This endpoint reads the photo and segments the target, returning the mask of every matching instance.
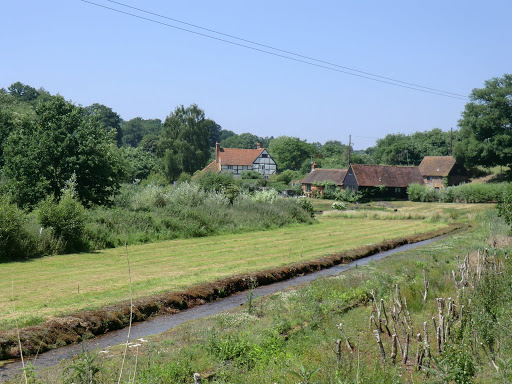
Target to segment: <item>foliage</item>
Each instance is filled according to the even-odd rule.
[[[0,196],[0,262],[8,261],[16,259],[27,258],[33,256],[34,252],[34,241],[24,226],[26,218],[23,212],[15,205],[9,203],[5,197]]]
[[[77,190],[80,198],[85,202],[103,204],[117,191],[124,174],[122,160],[115,145],[114,132],[106,130],[94,117],[84,115],[83,109],[65,101],[62,97],[56,96],[49,101],[41,104],[36,109],[35,120],[21,120],[9,136],[4,147],[4,175],[6,179],[6,186],[16,202],[22,206],[33,205],[47,196],[52,194],[58,198],[66,181],[75,173],[77,177]]]
[[[120,148],[126,165],[126,173],[127,181],[132,182],[139,181],[148,178],[150,174],[160,173],[161,169],[160,163],[157,157],[153,153],[145,151],[140,147],[135,148],[130,146]]]
[[[186,108],[182,105],[176,108],[166,119],[164,123],[158,148],[159,156],[163,158],[164,169],[170,181],[174,181],[183,171],[192,174],[196,171],[201,169],[206,165],[209,158],[209,127],[213,121],[205,119],[204,111],[200,109],[197,105],[194,104]]]
[[[98,376],[101,370],[100,365],[96,361],[97,357],[98,356],[87,351],[82,346],[82,353],[74,359],[72,363],[67,366],[64,372],[64,383],[75,384],[94,384],[99,383]]]
[[[97,121],[103,126],[105,130],[110,131],[112,130],[116,132],[116,141],[118,146],[122,146],[122,138],[123,134],[120,126],[122,120],[119,115],[110,108],[102,104],[94,103],[84,109],[85,113],[97,117]]]
[[[194,175],[194,180],[203,190],[208,191],[214,191],[219,192],[225,189],[234,185],[235,181],[232,173],[228,172],[222,172],[218,173],[214,172],[202,172],[195,176]]]
[[[372,162],[378,164],[401,165],[418,165],[425,156],[445,156],[450,155],[450,132],[443,132],[440,128],[436,128],[429,131],[421,132],[416,132],[410,135],[398,134],[387,134],[383,139],[378,139],[375,147],[371,149],[371,154]],[[454,132],[453,134],[455,141],[458,136],[458,132]]]
[[[473,90],[470,96],[471,101],[467,103],[459,121],[461,140],[455,145],[454,152],[456,158],[468,168],[478,165],[488,166],[512,164],[512,74],[505,74],[500,78],[493,78],[485,82],[484,88]]]
[[[314,208],[312,203],[306,199],[305,198],[301,198],[299,199],[298,200],[299,204],[303,210],[307,212],[311,217],[314,217]]]
[[[512,185],[508,185],[504,190],[497,207],[498,209],[499,215],[503,217],[506,223],[510,226],[512,226]]]
[[[344,202],[352,203],[356,203],[362,199],[362,194],[358,192],[351,189],[344,189],[336,195],[336,200]]]
[[[410,185],[407,190],[408,197],[410,201],[433,202],[447,202],[470,203],[478,203],[495,202],[499,201],[505,192],[510,188],[508,183],[485,184],[481,183],[470,183],[457,186],[448,187],[443,190],[439,191],[429,186],[423,186],[415,183]]]
[[[268,142],[266,139],[264,144],[264,139],[249,133],[243,133],[239,135],[235,134],[228,137],[221,141],[222,147],[227,148],[255,149],[256,149],[258,141],[265,145],[262,145],[265,147]]]
[[[342,202],[334,202],[331,207],[336,210],[346,210],[347,208],[346,204]]]
[[[63,244],[63,252],[81,251],[86,249],[84,242],[84,233],[86,217],[86,211],[76,197],[75,187],[73,178],[64,191],[58,203],[53,195],[49,197],[40,203],[37,212],[39,221],[44,228],[50,228],[54,234]]]
[[[275,161],[279,169],[284,170],[288,169],[290,170],[297,171],[301,169],[303,163],[311,157],[315,150],[314,146],[296,137],[280,136],[271,141],[268,149],[270,154]]]
[[[123,146],[127,146],[136,147],[143,144],[146,137],[150,136],[154,137],[160,134],[162,127],[162,123],[160,119],[153,119],[145,120],[140,117],[136,117],[128,121],[121,122],[120,126],[122,134],[121,133]]]

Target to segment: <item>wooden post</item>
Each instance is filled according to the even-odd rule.
[[[430,350],[430,346],[428,338],[428,331],[427,322],[425,322],[423,323],[424,329],[424,344],[425,354],[425,358],[428,359],[427,364],[429,363],[431,355]]]
[[[354,351],[354,349],[350,342],[348,337],[345,332],[343,328],[342,324],[341,322],[338,326],[338,328],[342,333],[343,337],[344,336],[347,348],[352,352]]]
[[[409,333],[406,333],[406,336],[405,347],[403,351],[402,358],[402,363],[405,364],[407,363],[408,357],[409,346],[410,342],[410,338]]]
[[[392,337],[391,348],[391,353],[390,358],[392,363],[394,364],[396,363],[397,349],[397,336],[398,335],[394,334],[390,337]]]
[[[341,339],[336,339],[335,344],[336,342],[336,355],[337,367],[339,367],[341,362]]]
[[[417,344],[416,363],[417,371],[421,370],[423,362],[424,349],[421,345],[422,341],[421,333],[418,332],[416,336],[417,340]]]
[[[426,278],[426,272],[427,271],[423,270],[424,284],[423,302],[424,304],[426,303],[429,287],[429,282]]]
[[[379,347],[381,357],[383,361],[384,363],[386,359],[385,349],[384,351],[384,349],[380,335],[380,333],[378,330],[374,330],[373,332],[377,340],[377,343]]]
[[[389,323],[387,314],[385,308],[384,300],[382,298],[380,301],[380,310],[384,316],[385,322],[385,326],[388,336],[392,337],[391,336],[391,333],[389,329],[388,324]]]

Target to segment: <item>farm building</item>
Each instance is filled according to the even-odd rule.
[[[424,184],[423,179],[418,167],[378,165],[351,164],[343,182],[343,188],[358,191],[365,192],[370,196],[405,198],[407,197],[407,187],[413,183]]]
[[[343,190],[343,181],[347,173],[347,169],[326,169],[316,168],[316,163],[314,163],[311,172],[301,181],[303,194],[308,197],[323,195],[324,190],[329,184],[340,190]]]
[[[271,157],[265,148],[262,148],[260,143],[258,143],[257,149],[221,148],[219,143],[216,143],[216,149],[215,160],[203,169],[203,171],[218,172],[231,172],[235,177],[239,177],[243,171],[256,171],[263,175],[266,179],[270,175],[275,174],[277,169],[275,161]]]
[[[425,156],[419,166],[419,169],[423,178],[424,183],[438,190],[442,189],[446,186],[458,185],[469,180],[467,171],[463,166],[457,163],[454,157],[450,156]]]

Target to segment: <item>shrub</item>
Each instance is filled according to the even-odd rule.
[[[4,198],[0,196],[0,262],[9,260],[10,259],[16,259],[34,256],[34,239],[27,231],[24,226],[26,220],[23,212],[15,205],[10,203]]]
[[[52,229],[56,238],[62,242],[63,247],[62,251],[67,252],[87,250],[87,245],[84,239],[84,233],[86,217],[86,210],[74,195],[72,191],[66,190],[58,203],[53,196],[48,197],[40,203],[37,214],[40,224],[44,227]]]
[[[272,204],[279,199],[279,195],[277,191],[273,189],[267,189],[269,190],[258,191],[254,192],[252,199],[253,201],[263,203],[267,203]]]
[[[305,211],[312,217],[314,217],[314,209],[313,204],[309,201],[303,198],[298,200],[300,207]]]
[[[346,210],[347,208],[346,204],[342,202],[334,202],[332,205],[332,209],[339,210]]]
[[[362,195],[358,192],[354,191],[350,189],[345,189],[342,191],[337,193],[336,200],[344,202],[353,203],[355,203],[362,199]]]

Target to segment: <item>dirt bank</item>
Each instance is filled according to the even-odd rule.
[[[239,275],[209,283],[193,286],[184,291],[166,293],[153,297],[140,298],[134,301],[133,310],[133,322],[145,321],[150,316],[172,313],[196,306],[249,289],[255,283],[259,286],[266,285],[292,278],[296,276],[309,273],[336,265],[349,262],[404,245],[418,242],[445,234],[461,228],[462,224],[454,224],[434,232],[409,237],[386,241],[379,244],[363,247],[331,255],[318,259],[248,274]],[[79,342],[83,339],[126,327],[129,323],[130,317],[130,302],[124,302],[94,311],[83,311],[63,317],[53,319],[41,325],[20,329],[20,337],[24,355],[32,355],[73,343]],[[20,357],[16,330],[0,332],[0,360],[10,359]]]

